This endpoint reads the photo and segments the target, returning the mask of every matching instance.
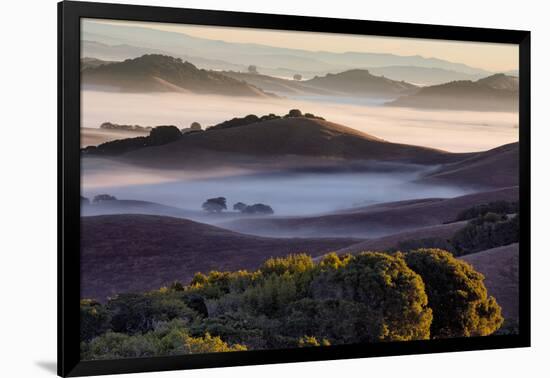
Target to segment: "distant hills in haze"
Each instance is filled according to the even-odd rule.
[[[415,93],[410,95],[401,97],[387,104],[393,106],[419,108],[444,109],[491,111],[507,111],[514,112],[518,110],[519,102],[519,82],[517,77],[510,76],[503,74],[497,74],[475,81],[456,81],[434,86],[423,87]]]
[[[112,90],[131,92],[145,92],[158,91],[202,93],[238,96],[269,97],[270,95],[255,87],[242,81],[239,81],[219,73],[198,68],[191,63],[165,55],[151,54],[119,62],[104,64],[100,64],[96,61],[87,60],[87,67],[81,71],[82,85],[91,86]]]
[[[517,111],[519,98],[519,81],[517,77],[503,74],[496,74],[476,80],[460,80],[436,85],[421,87],[405,81],[398,81],[373,74],[368,70],[356,69],[320,76],[307,80],[289,80],[251,72],[215,71],[197,68],[194,64],[181,59],[159,54],[150,54],[119,62],[105,61],[87,56],[81,60],[81,75],[84,88],[92,88],[98,90],[132,92],[176,92],[258,97],[276,97],[275,93],[284,96],[337,96],[367,98],[377,98],[391,100],[385,105],[402,107],[485,111]]]
[[[329,74],[322,76],[316,76],[309,80],[293,80],[283,79],[261,74],[245,72],[223,71],[223,74],[248,83],[266,91],[271,91],[285,95],[302,95],[351,96],[389,98],[395,98],[401,95],[413,93],[419,88],[415,85],[402,81],[396,81],[384,77],[371,74],[368,70],[359,69],[355,69],[333,74]]]
[[[486,70],[436,58],[428,58],[417,55],[406,56],[383,53],[357,52],[345,52],[341,53],[284,48],[251,43],[235,43],[196,37],[182,33],[157,30],[136,26],[122,26],[85,22],[82,27],[83,43],[82,52],[84,56],[91,56],[106,60],[122,60],[148,54],[164,54],[179,57],[203,68],[217,70],[245,71],[250,64],[258,67],[259,72],[272,76],[291,77],[295,74],[301,74],[304,78],[308,78],[360,68],[369,70],[376,75],[383,75],[397,81],[403,80],[417,84],[430,85],[456,80],[474,80],[493,74]]]
[[[354,69],[335,74],[330,74],[320,77],[317,76],[312,79],[305,81],[306,84],[311,86],[343,93],[351,95],[372,96],[392,96],[416,92],[418,86],[402,81],[397,81],[371,74],[368,70],[358,69]]]

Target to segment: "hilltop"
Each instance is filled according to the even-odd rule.
[[[127,92],[185,92],[239,96],[268,97],[269,95],[261,90],[244,82],[233,79],[217,72],[200,69],[186,61],[166,55],[154,54],[150,54],[132,59],[128,59],[122,62],[114,62],[109,64],[87,65],[81,72],[83,86],[92,86],[97,89],[116,90]]]
[[[360,69],[354,69],[334,74],[330,73],[321,77],[317,76],[310,80],[304,81],[306,85],[347,95],[356,95],[378,97],[402,95],[416,92],[418,87],[404,81],[397,81],[381,76],[372,75],[368,70]]]

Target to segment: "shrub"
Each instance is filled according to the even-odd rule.
[[[287,117],[302,117],[302,112],[298,109],[291,109],[287,115]]]
[[[128,358],[161,356],[221,352],[242,351],[247,349],[242,345],[229,345],[218,337],[214,337],[207,333],[199,337],[190,336],[185,324],[178,320],[163,322],[157,324],[154,330],[142,335],[128,335],[120,333],[110,332],[96,338],[82,348],[83,359],[105,359]]]
[[[428,298],[425,293],[424,284],[420,276],[408,267],[400,254],[392,256],[387,254],[371,252],[366,252],[353,257],[344,267],[334,270],[328,270],[318,275],[311,284],[312,298],[320,300],[340,300],[354,302],[361,306],[361,316],[367,318],[374,328],[370,326],[365,335],[357,335],[367,341],[428,339],[430,334],[429,332],[432,319],[432,311],[428,306]]]
[[[314,263],[310,255],[304,254],[292,254],[285,257],[271,258],[265,261],[260,268],[260,272],[265,276],[272,274],[278,275],[282,275],[286,273],[292,274],[305,272],[305,271],[313,269]]]
[[[302,347],[321,346],[330,346],[330,342],[326,339],[322,339],[320,343],[316,337],[310,336],[304,336],[298,339],[298,347]]]
[[[477,205],[462,211],[456,217],[455,221],[467,220],[479,217],[491,212],[499,214],[508,214],[517,213],[519,209],[519,204],[517,201],[513,202],[505,201],[496,201],[483,204]]]
[[[282,348],[410,340],[488,335],[498,330],[503,321],[498,304],[489,296],[483,282],[483,276],[466,263],[456,259],[448,252],[436,249],[419,249],[404,254],[400,252],[394,254],[367,252],[356,255],[329,253],[316,262],[304,253],[269,259],[255,272],[246,271],[197,273],[188,287],[177,283],[157,291],[143,294],[124,294],[111,299],[105,307],[93,301],[84,301],[80,307],[84,315],[81,354],[89,359],[173,355],[251,349]]]
[[[243,292],[243,305],[247,311],[253,314],[264,314],[271,317],[276,316],[284,311],[289,303],[297,299],[297,286],[295,281],[288,272],[282,275],[272,274],[261,283],[255,286],[250,287]]]
[[[182,135],[180,130],[175,126],[157,126],[151,130],[148,141],[148,145],[152,146],[156,146],[166,144],[178,140]]]
[[[229,128],[244,126],[255,123],[260,121],[260,118],[253,114],[251,114],[241,118],[236,117],[230,120],[225,121],[213,126],[209,127],[208,130],[226,129]]]
[[[421,249],[406,254],[405,258],[409,267],[421,276],[424,282],[429,300],[429,304],[433,311],[433,321],[431,327],[432,338],[442,338],[489,335],[498,330],[502,323],[501,309],[494,298],[487,295],[487,291],[483,283],[484,277],[465,262],[454,258],[449,252],[436,249]]]
[[[107,331],[110,327],[110,314],[99,302],[88,299],[84,299],[80,301],[80,341],[88,341],[97,336]]]
[[[500,246],[511,244],[519,241],[519,219],[518,215],[509,218],[505,215],[500,215],[493,213],[488,213],[472,220],[462,229],[456,232],[451,241],[455,255],[464,255]]]
[[[107,194],[99,194],[101,195],[97,195],[93,198],[93,202],[96,203],[98,203],[106,201],[113,201],[118,199],[114,196]]]
[[[154,328],[155,323],[162,321],[168,321],[177,318],[191,321],[199,316],[197,312],[189,308],[184,301],[182,296],[176,293],[153,293],[142,294],[125,294],[119,295],[108,302],[107,307],[111,315],[111,329],[115,332],[122,332],[128,334],[144,333],[150,331]]]

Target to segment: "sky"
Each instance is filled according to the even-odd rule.
[[[137,26],[153,29],[187,34],[192,36],[229,42],[253,43],[278,47],[292,48],[313,51],[346,52],[350,51],[359,52],[388,53],[407,56],[414,55],[420,55],[427,58],[438,58],[495,72],[503,72],[519,69],[519,50],[517,45],[511,44],[452,41],[388,37],[367,36],[321,33],[221,27],[128,21],[94,20],[93,22],[107,23],[122,26]]]

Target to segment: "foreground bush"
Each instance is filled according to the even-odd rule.
[[[152,293],[119,295],[104,306],[88,302],[83,308],[88,326],[82,335],[82,355],[92,359],[148,356],[226,351],[315,346],[487,335],[497,330],[502,323],[500,308],[492,297],[488,297],[483,282],[483,276],[444,250],[422,250],[391,254],[367,252],[356,255],[327,254],[317,262],[305,254],[269,259],[254,273],[249,271],[197,273],[188,286],[177,283]],[[103,322],[98,320],[91,310],[96,307],[107,312]]]
[[[193,337],[189,336],[185,323],[180,320],[176,320],[169,322],[162,322],[157,324],[154,330],[147,333],[132,336],[121,333],[109,332],[92,340],[89,344],[83,344],[81,353],[84,359],[111,359],[177,355],[202,353],[243,351],[247,348],[241,345],[228,345],[219,338],[206,334],[202,337]]]
[[[409,267],[421,276],[425,284],[430,306],[433,310],[433,321],[431,325],[431,338],[441,338],[488,335],[499,329],[503,322],[500,307],[494,298],[487,295],[487,291],[483,283],[483,275],[474,270],[471,265],[463,261],[456,259],[448,252],[436,249],[422,249],[405,254],[405,258]]]

